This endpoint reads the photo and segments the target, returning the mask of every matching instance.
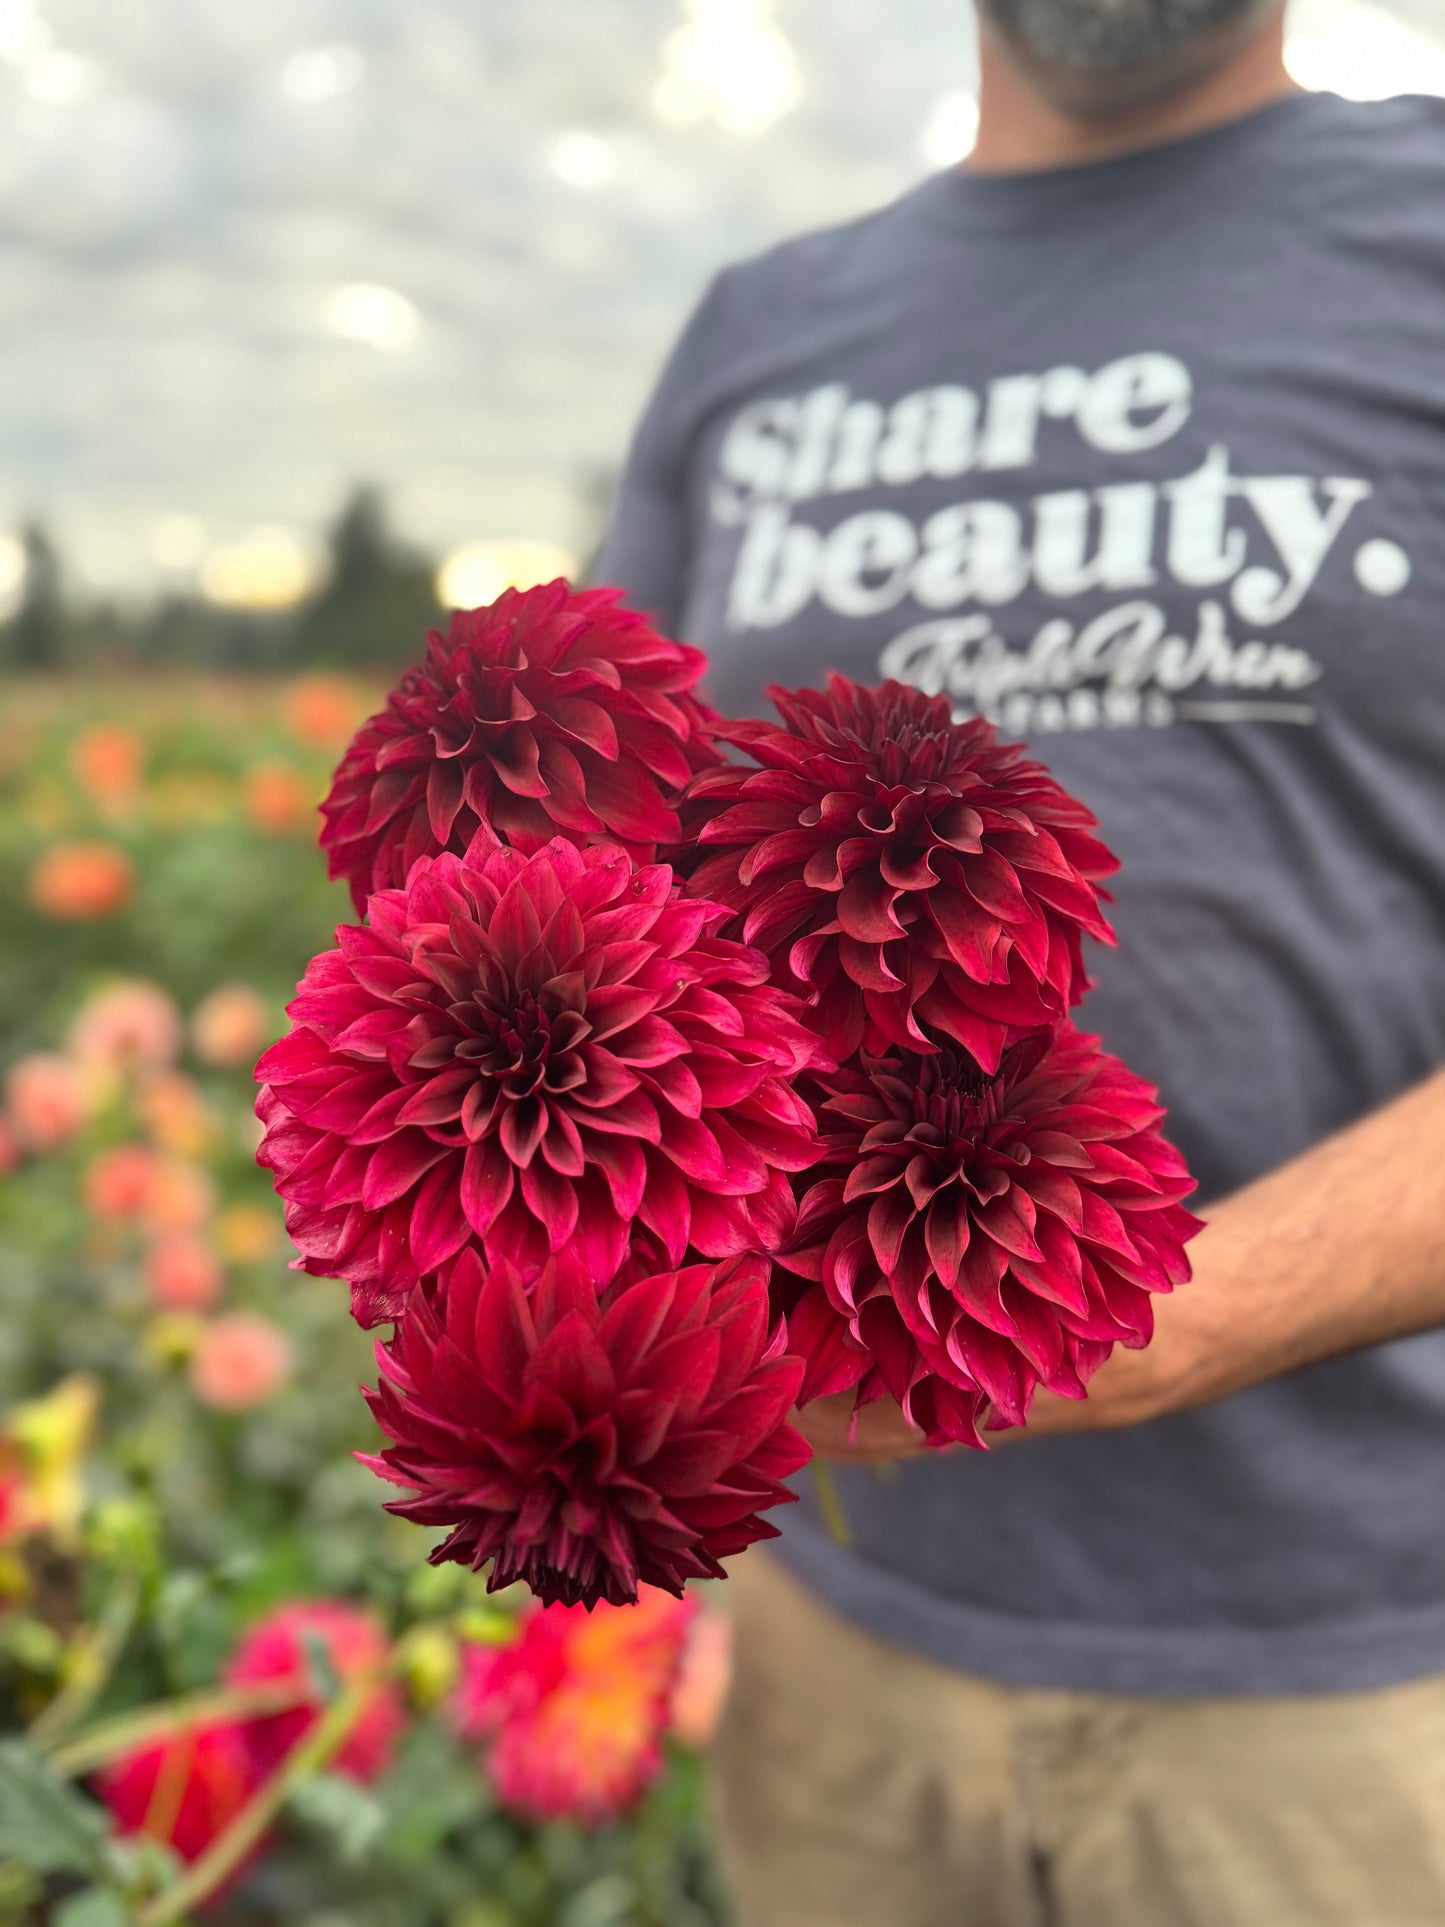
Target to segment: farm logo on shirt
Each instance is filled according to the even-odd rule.
[[[1090,374],[1072,365],[997,379],[983,393],[952,383],[914,390],[887,406],[835,383],[747,405],[734,419],[722,444],[710,502],[715,520],[744,530],[729,588],[727,622],[734,631],[777,629],[816,605],[843,620],[922,610],[881,648],[878,673],[953,698],[958,714],[981,713],[1014,732],[1199,721],[1313,722],[1310,688],[1321,672],[1309,650],[1270,634],[1306,600],[1328,558],[1344,548],[1361,590],[1380,597],[1401,593],[1412,575],[1409,554],[1390,539],[1359,537],[1359,512],[1373,491],[1362,478],[1238,474],[1223,443],[1175,479],[1122,481],[1019,498],[989,492],[986,479],[1030,468],[1046,424],[1063,424],[1093,453],[1127,458],[1169,444],[1191,418],[1194,386],[1187,365],[1169,353],[1145,352],[1118,358]],[[970,477],[968,494],[919,518],[873,505],[819,528],[795,511],[848,493]],[[1000,634],[1000,615],[1027,592],[1061,603],[1100,591],[1114,600],[1085,622],[1060,612],[1021,645]],[[1199,596],[1186,634],[1152,595],[1163,579]]]

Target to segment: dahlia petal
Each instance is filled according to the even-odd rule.
[[[437,1163],[450,1155],[447,1147],[437,1143],[421,1131],[413,1129],[399,1132],[377,1147],[369,1159],[361,1200],[369,1211],[380,1211],[403,1196]]]
[[[515,1168],[496,1141],[485,1140],[468,1146],[463,1163],[460,1199],[466,1219],[477,1236],[484,1237],[510,1198],[515,1180]]]
[[[572,1236],[577,1226],[579,1208],[576,1193],[571,1182],[540,1159],[521,1170],[519,1180],[522,1196],[533,1215],[546,1230],[550,1247],[554,1252],[562,1248]]]

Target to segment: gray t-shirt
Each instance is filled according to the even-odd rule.
[[[946,690],[1031,745],[1096,812],[1124,867],[1117,886],[1118,951],[1101,954],[1081,1021],[1161,1089],[1205,1200],[1216,1199],[1394,1096],[1445,1059],[1445,104],[1413,99],[1369,106],[1301,95],[1183,143],[1085,168],[1030,176],[939,175],[868,218],[790,243],[718,276],[678,345],[639,431],[597,574],[712,654],[712,698],[736,714],[762,711],[766,683],[817,684],[829,668]],[[887,1477],[850,1469],[838,1479],[855,1542],[844,1552],[822,1531],[808,1499],[786,1523],[782,1556],[841,1613],[946,1662],[1004,1680],[1164,1695],[1366,1687],[1445,1668],[1445,1332],[1305,1370],[1197,1412],[1113,1434],[930,1457]]]

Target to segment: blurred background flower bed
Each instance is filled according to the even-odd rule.
[[[356,679],[318,673],[295,680],[9,681],[0,693],[0,1304],[0,1922],[96,1927],[204,1919],[225,1927],[509,1927],[711,1923],[727,1918],[705,1843],[700,1760],[726,1669],[726,1623],[710,1604],[650,1595],[637,1610],[539,1614],[468,1573],[427,1567],[416,1530],[381,1513],[374,1478],[351,1457],[376,1439],[355,1387],[374,1374],[369,1342],[348,1320],[344,1287],[287,1270],[289,1247],[266,1176],[255,1167],[251,1070],[306,962],[349,911],[314,847],[315,805],[345,741],[380,693]]]

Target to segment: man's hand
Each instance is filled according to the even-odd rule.
[[[1087,1399],[1074,1402],[1040,1390],[1025,1427],[991,1435],[996,1441],[1126,1427],[1211,1401],[1310,1363],[1445,1323],[1445,1077],[1442,1073],[1217,1206],[1189,1248],[1195,1276],[1173,1295],[1156,1297],[1154,1341],[1140,1352],[1118,1348],[1093,1377]],[[795,1421],[822,1457],[870,1464],[915,1456],[928,1448],[891,1400],[880,1400],[851,1420],[851,1393],[805,1406]]]

